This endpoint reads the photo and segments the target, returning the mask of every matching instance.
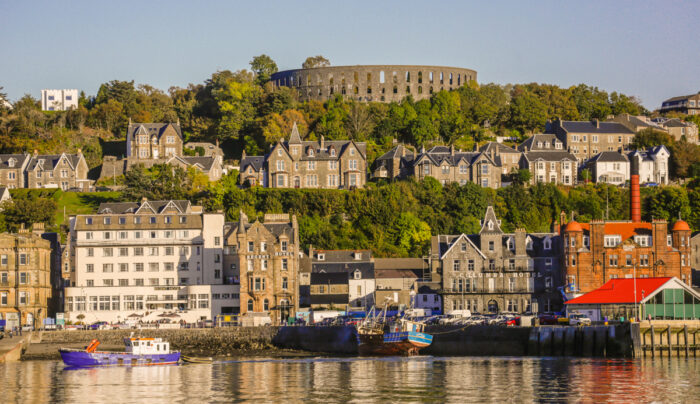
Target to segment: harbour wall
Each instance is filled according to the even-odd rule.
[[[513,327],[487,325],[457,326],[431,326],[426,328],[426,333],[433,334],[433,343],[428,347],[421,350],[421,354],[440,356],[570,356],[597,357],[640,357],[639,324],[624,323],[619,325],[578,327],[568,326]],[[357,354],[357,342],[354,328],[350,326],[338,327],[282,327],[273,340],[273,344],[281,348],[302,350],[334,354]]]

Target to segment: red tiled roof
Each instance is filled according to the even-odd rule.
[[[635,284],[635,280],[631,278],[619,279],[612,279],[599,288],[583,295],[568,301],[564,304],[613,304],[634,303],[640,303],[644,297],[648,297],[655,291],[673,278],[669,277],[658,277],[654,278],[636,278],[636,302],[634,288]]]
[[[677,220],[673,226],[672,231],[689,231],[691,230],[687,222],[686,222],[682,220]]]
[[[604,225],[604,235],[620,235],[622,240],[623,241],[635,235],[650,235],[652,231],[652,224],[648,222],[606,222]],[[590,232],[590,223],[579,223],[580,227],[585,231]]]

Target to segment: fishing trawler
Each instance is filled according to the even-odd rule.
[[[125,348],[125,352],[109,351],[97,351],[100,341],[94,338],[85,350],[62,348],[58,350],[66,366],[75,367],[114,366],[141,366],[177,364],[180,359],[180,351],[171,351],[169,343],[159,338],[146,338],[129,336],[129,338],[124,338]]]
[[[360,355],[406,355],[410,356],[417,355],[420,349],[427,347],[432,343],[433,336],[428,334],[424,333],[424,324],[418,321],[414,321],[403,318],[393,323],[387,324],[386,315],[387,306],[385,305],[383,309],[380,313],[376,314],[373,306],[373,308],[363,321],[357,324],[357,330],[358,350]],[[389,332],[385,332],[385,328],[389,328]]]

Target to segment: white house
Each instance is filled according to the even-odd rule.
[[[41,106],[43,111],[63,111],[78,108],[78,104],[79,94],[77,89],[43,89],[41,92]]]
[[[205,319],[213,319],[218,314],[239,312],[239,285],[225,285],[222,272],[224,215],[219,213],[214,214],[202,213],[201,207],[191,206],[189,201],[143,201],[139,203],[102,203],[97,214],[81,215],[70,218],[70,237],[72,260],[69,287],[65,288],[65,307],[67,320],[91,323],[97,321],[119,322],[130,319],[153,320],[168,318],[172,320],[192,322]]]
[[[637,164],[639,168],[639,178],[640,184],[649,183],[655,183],[664,185],[668,184],[670,151],[663,145],[650,147],[648,150],[639,150],[633,151],[628,154],[628,158],[632,164]]]
[[[624,185],[630,178],[630,162],[626,155],[619,152],[607,151],[596,154],[596,155],[586,162],[586,167],[591,171],[593,182],[602,182],[615,185]]]

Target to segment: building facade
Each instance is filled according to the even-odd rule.
[[[339,95],[346,99],[369,102],[398,102],[410,95],[416,100],[427,99],[434,93],[439,91],[456,89],[470,82],[478,80],[476,70],[453,67],[406,65],[357,65],[355,66],[333,66],[288,70],[272,74],[270,82],[276,87],[291,87],[298,91],[301,100],[315,100],[324,102]]]
[[[567,284],[574,285],[571,289],[575,293],[586,293],[600,287],[609,280],[619,278],[676,277],[687,285],[691,285],[691,247],[690,228],[686,222],[678,219],[671,228],[666,220],[656,220],[652,222],[614,221],[595,220],[588,223],[579,223],[573,220],[560,228],[564,245],[563,275]]]
[[[64,111],[72,109],[77,109],[78,107],[79,94],[77,89],[43,89],[41,92],[41,103],[42,111]]]
[[[6,327],[22,326],[27,325],[38,327],[42,325],[44,319],[54,314],[49,312],[52,295],[51,276],[52,251],[50,242],[44,239],[39,235],[22,228],[17,234],[5,233],[0,234],[0,318],[6,321]],[[39,227],[38,231],[43,231],[43,227]]]
[[[606,183],[614,185],[624,185],[630,178],[630,162],[626,154],[621,152],[605,151],[598,154],[586,162],[585,166],[591,173],[592,180],[597,183]]]
[[[226,223],[225,232],[225,278],[240,283],[240,313],[244,316],[248,313],[255,315],[262,313],[269,316],[275,324],[294,316],[299,307],[299,261],[300,257],[298,224],[295,216],[286,214],[265,214],[263,222],[257,221],[250,223],[245,213],[241,212],[239,222]]]
[[[562,141],[552,134],[536,134],[526,140],[518,146],[518,150],[522,153],[521,167],[529,170],[531,174],[531,183],[552,183],[571,186],[577,184],[578,170],[579,162],[575,155],[567,151]]]
[[[640,184],[649,183],[654,183],[664,185],[668,185],[669,175],[669,165],[670,151],[663,145],[651,147],[645,150],[638,150],[630,152],[627,155],[631,165],[638,167],[639,178]]]
[[[133,123],[130,121],[127,128],[126,145],[126,157],[141,160],[146,160],[167,158],[175,156],[182,156],[183,138],[179,123]]]
[[[91,323],[97,321],[116,322],[136,318],[142,321],[160,320],[166,314],[173,320],[191,322],[213,318],[217,315],[233,313],[239,305],[237,285],[224,284],[223,264],[224,220],[221,213],[203,213],[201,207],[192,206],[189,201],[149,201],[145,199],[137,203],[102,203],[96,214],[71,217],[70,226],[71,259],[70,287],[65,288],[67,320]]]
[[[342,299],[335,290],[343,284],[346,290],[345,307],[367,309],[374,305],[375,279],[371,250],[317,250],[310,247],[309,254],[311,261],[311,301],[312,307],[317,307],[325,300],[329,300],[337,307]],[[332,282],[336,282],[337,286],[331,287]],[[328,294],[324,297],[323,292]]]
[[[241,185],[259,185],[272,188],[305,188],[350,189],[364,187],[367,175],[366,150],[366,144],[350,140],[334,141],[325,141],[322,135],[319,141],[302,141],[295,123],[289,141],[281,140],[271,147],[270,153],[264,156],[253,156],[249,157],[244,154],[241,159],[239,180]]]
[[[0,185],[1,185],[10,189],[24,188],[26,187],[25,172],[31,158],[31,154],[4,154],[0,156]]]
[[[556,286],[562,285],[559,263],[561,244],[559,235],[555,233],[526,233],[524,229],[518,229],[513,233],[506,233],[501,230],[501,222],[497,218],[492,207],[488,207],[479,234],[443,235],[433,236],[431,246],[431,257],[434,271],[441,274],[443,307],[444,312],[452,310],[467,310],[480,313],[498,313],[502,312],[525,313],[551,312],[561,309],[563,300]]]
[[[674,97],[668,99],[662,102],[662,106],[659,110],[660,113],[677,112],[688,115],[696,115],[700,114],[700,92],[689,95]]]
[[[565,149],[576,156],[580,163],[589,159],[600,152],[609,151],[619,151],[628,148],[634,139],[635,132],[629,129],[622,124],[617,122],[602,122],[595,119],[590,121],[557,121],[547,124],[547,133],[555,134],[559,140],[563,142]]]
[[[80,149],[77,154],[41,155],[35,152],[31,158],[27,166],[25,175],[27,182],[26,188],[59,188],[63,190],[76,189],[85,192],[90,190],[93,182],[87,178],[89,168]]]

